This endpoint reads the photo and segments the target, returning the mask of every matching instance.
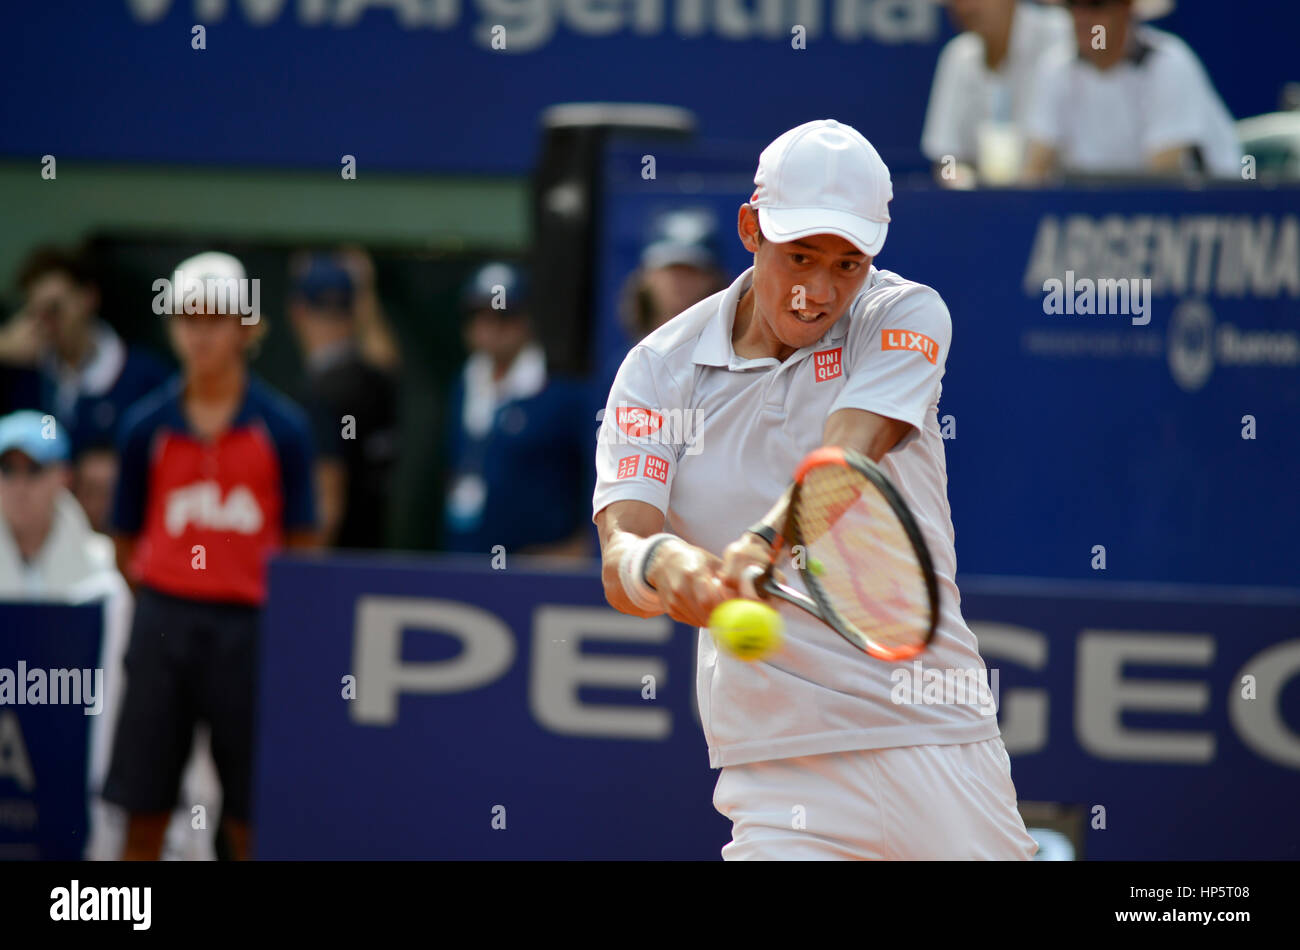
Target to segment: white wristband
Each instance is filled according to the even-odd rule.
[[[655,548],[664,540],[675,537],[668,533],[659,533],[639,540],[627,547],[620,561],[619,568],[620,581],[630,601],[640,609],[650,611],[663,611],[664,606],[658,593],[645,580],[645,570],[649,559]]]

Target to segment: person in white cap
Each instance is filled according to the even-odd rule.
[[[1074,40],[1045,53],[1035,75],[1023,126],[1029,142],[1023,177],[1028,184],[1041,184],[1061,175],[1084,175],[1181,177],[1190,173],[1213,178],[1240,178],[1242,151],[1232,117],[1195,54],[1180,38],[1137,21],[1162,17],[1173,5],[1166,0],[1066,0],[1074,21]]]
[[[934,641],[920,661],[924,670],[984,671],[974,635],[961,617],[937,403],[951,336],[950,314],[936,291],[873,265],[887,238],[892,187],[888,169],[870,143],[851,127],[829,119],[810,122],[782,134],[760,154],[753,195],[738,210],[738,235],[755,262],[725,290],[691,306],[630,350],[611,388],[598,449],[594,515],[602,546],[602,579],[607,600],[619,611],[644,618],[662,614],[699,627],[697,697],[712,767],[722,769],[712,801],[734,823],[723,859],[1026,859],[1037,849],[1019,814],[1008,758],[991,704],[902,702],[894,672],[903,668],[867,657],[818,622],[787,610],[785,644],[766,658],[750,663],[719,652],[706,627],[710,611],[724,600],[741,594],[744,568],[773,562],[781,552],[746,526],[781,526],[785,490],[801,458],[823,444],[855,449],[878,461],[916,514],[940,577],[942,613]]]

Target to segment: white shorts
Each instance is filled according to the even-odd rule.
[[[732,841],[722,848],[723,860],[1030,860],[1038,849],[1020,817],[1006,749],[1000,736],[979,742],[949,745],[928,745],[853,751],[765,761],[723,768],[715,789],[714,807],[733,822]]]

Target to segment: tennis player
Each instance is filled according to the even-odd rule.
[[[628,352],[611,389],[598,449],[594,506],[607,600],[623,613],[646,617],[662,614],[699,627],[697,696],[712,767],[721,769],[713,803],[734,825],[723,859],[1028,859],[1038,849],[1019,816],[1008,758],[988,695],[911,688],[912,683],[986,673],[974,636],[960,614],[944,452],[936,409],[952,331],[948,310],[935,290],[872,265],[886,238],[892,187],[888,169],[870,143],[851,126],[820,119],[785,132],[761,153],[751,199],[738,209],[738,234],[755,263],[728,287],[673,318]],[[776,563],[792,586],[800,586],[782,530],[787,486],[804,455],[824,444],[854,449],[878,461],[918,520],[939,579],[941,615],[934,638],[915,668],[870,657],[800,610],[784,610],[784,646],[760,661],[746,662],[718,650],[706,627],[713,607],[741,593],[745,568]]]

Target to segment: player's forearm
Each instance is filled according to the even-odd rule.
[[[624,587],[620,574],[620,567],[622,560],[628,553],[630,546],[638,544],[648,535],[637,534],[627,530],[615,529],[606,537],[602,536],[602,581],[607,602],[619,612],[640,617],[658,616],[663,610],[653,611],[645,610],[633,604]]]
[[[865,410],[853,409],[841,409],[831,414],[827,421],[823,437],[823,445],[850,449],[866,456],[877,463],[906,436],[911,427],[908,423]]]
[[[663,530],[665,515],[652,505],[635,501],[621,501],[610,505],[596,515],[596,524],[600,543],[602,564],[602,581],[607,601],[620,612],[643,617],[654,616],[663,611],[650,611],[637,607],[628,595],[620,575],[620,568],[630,549],[639,544],[646,538]]]

